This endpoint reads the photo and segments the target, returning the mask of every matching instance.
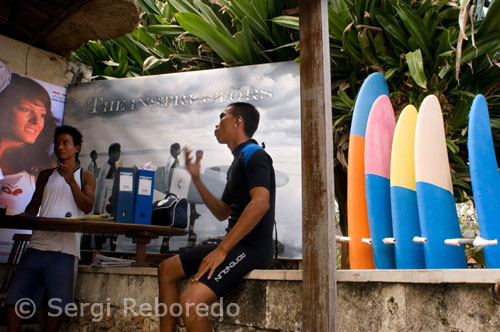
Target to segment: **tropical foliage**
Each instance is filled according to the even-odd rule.
[[[248,1],[244,0],[211,0],[171,0],[167,1],[139,0],[143,13],[140,26],[130,34],[110,41],[91,41],[75,51],[74,59],[92,66],[95,79],[138,76],[182,71],[283,61],[296,58],[298,54],[296,50],[284,46],[297,40],[299,34],[270,21],[270,19],[284,14],[285,5],[290,6],[294,1],[275,0],[271,1],[263,0]]]
[[[390,87],[391,99],[397,113],[410,103],[418,107],[425,96],[435,94],[439,97],[445,118],[449,154],[456,199],[460,202],[465,199],[464,192],[471,196],[467,159],[467,116],[474,94],[481,93],[486,96],[492,111],[493,127],[498,128],[500,114],[498,108],[500,83],[498,79],[500,73],[498,52],[500,48],[500,21],[494,18],[500,13],[500,2],[493,3],[484,19],[481,11],[476,11],[473,2],[463,1],[462,5],[453,1],[412,1],[366,0],[352,1],[336,0],[331,2],[329,13],[329,26],[332,63],[333,127],[336,144],[336,161],[342,165],[342,171],[336,166],[336,185],[342,177],[346,162],[350,119],[353,107],[353,98],[367,74],[372,71],[384,72]],[[288,18],[287,26],[299,29],[295,18]],[[498,129],[494,135],[500,139]],[[276,18],[282,22],[285,18]]]
[[[468,176],[466,139],[468,111],[474,94],[481,93],[488,99],[496,143],[500,149],[500,19],[500,0],[492,3],[485,18],[478,0],[423,0],[330,0],[329,5],[329,26],[332,78],[333,131],[335,143],[335,191],[339,205],[342,230],[346,231],[346,172],[349,129],[355,96],[365,77],[375,70],[384,73],[390,87],[392,101],[398,114],[409,102],[418,107],[427,94],[436,94],[441,102],[445,119],[448,147],[456,199],[461,202],[464,198],[464,192],[471,196]],[[298,0],[138,0],[144,12],[139,27],[129,35],[110,41],[92,41],[75,51],[74,59],[92,66],[96,79],[139,76],[179,71],[253,64],[296,59],[298,55],[299,39]]]

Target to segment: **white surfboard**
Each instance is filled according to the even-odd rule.
[[[170,187],[170,192],[176,194],[177,196],[187,198],[188,203],[197,204],[204,204],[202,199],[192,180],[190,173],[183,167],[176,167],[171,170],[172,176]],[[206,174],[200,174],[201,180],[210,191],[213,194],[220,199],[222,195],[225,185],[225,181],[223,182],[219,179]]]
[[[204,173],[213,177],[217,178],[225,183],[226,181],[227,173],[230,166],[228,165],[221,165],[217,166],[213,166],[206,169],[205,169]],[[280,187],[284,186],[289,182],[289,178],[287,174],[278,170],[275,170],[275,173],[276,187]]]

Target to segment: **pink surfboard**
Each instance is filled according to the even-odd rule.
[[[369,115],[366,132],[365,143],[365,185],[368,217],[374,262],[377,269],[396,269],[395,262],[394,245],[390,244],[383,244],[383,238],[393,238],[391,211],[390,182],[390,170],[392,143],[395,127],[395,120],[394,111],[390,100],[388,96],[382,95],[375,100]]]

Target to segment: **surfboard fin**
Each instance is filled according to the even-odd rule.
[[[471,244],[475,247],[480,248],[491,245],[497,245],[498,243],[497,239],[493,240],[487,240],[478,236],[474,239],[465,238],[445,239],[445,244],[450,245],[459,246],[462,244]]]
[[[396,239],[394,238],[385,238],[382,240],[384,244],[394,244],[396,243]]]
[[[427,242],[427,238],[423,237],[416,236],[413,238],[413,242],[416,243],[425,243]]]
[[[362,238],[361,241],[363,243],[367,243],[365,244],[371,245],[372,241],[371,238]]]

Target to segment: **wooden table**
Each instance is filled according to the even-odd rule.
[[[131,238],[136,245],[136,261],[133,266],[140,267],[149,266],[146,262],[146,245],[153,239],[163,236],[180,236],[188,234],[187,230],[169,227],[170,226],[161,226],[134,224],[111,222],[107,220],[89,219],[71,219],[47,218],[24,216],[0,216],[0,228],[7,229],[20,229],[49,231],[66,232],[77,232],[91,234],[103,234],[118,235],[122,234]]]

